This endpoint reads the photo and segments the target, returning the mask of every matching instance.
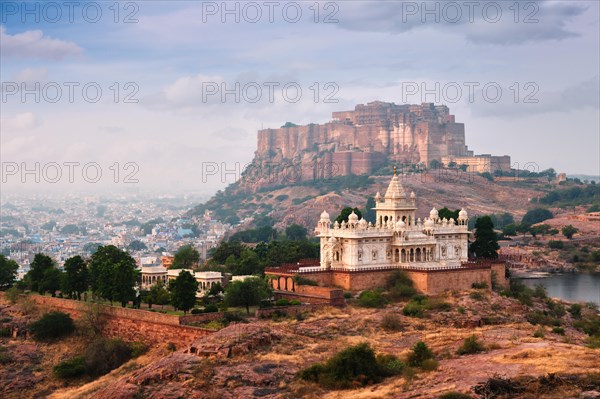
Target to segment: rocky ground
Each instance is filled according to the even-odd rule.
[[[82,340],[76,335],[58,343],[40,344],[21,338],[2,338],[2,345],[10,355],[11,360],[0,365],[0,396],[4,398],[86,398],[105,399],[172,398],[346,398],[435,398],[447,391],[467,392],[477,397],[495,397],[474,394],[475,390],[508,388],[508,397],[538,398],[600,398],[600,350],[584,347],[585,334],[572,327],[572,319],[568,312],[562,317],[565,335],[555,334],[546,326],[544,337],[534,339],[533,334],[539,328],[527,322],[525,316],[531,309],[514,300],[486,291],[477,293],[453,293],[438,299],[450,304],[450,311],[429,311],[425,319],[402,316],[402,303],[389,305],[384,309],[367,309],[350,306],[342,309],[326,308],[302,318],[283,318],[276,320],[255,320],[233,324],[174,353],[160,345],[97,380],[81,379],[64,382],[51,375],[52,365],[81,351]],[[420,340],[425,341],[439,359],[439,368],[434,371],[388,378],[378,384],[352,390],[330,391],[295,377],[298,371],[316,362],[323,362],[348,345],[367,342],[378,352],[404,357],[414,343]],[[458,356],[455,351],[470,334],[476,334],[487,346],[486,352],[474,355]],[[27,316],[18,305],[0,304],[0,318],[23,324]],[[400,316],[401,326],[397,331],[387,331],[380,326],[385,316],[394,314]],[[544,310],[543,302],[535,302],[533,309]]]

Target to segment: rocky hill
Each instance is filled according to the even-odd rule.
[[[370,177],[364,176],[350,176],[302,182],[257,187],[242,179],[216,195],[206,203],[195,207],[189,214],[201,215],[205,209],[212,210],[217,218],[225,220],[235,215],[240,219],[253,218],[262,215],[271,216],[279,229],[296,222],[312,230],[320,213],[325,210],[335,217],[345,205],[365,209],[368,197],[374,197],[377,192],[384,193],[393,172],[387,167],[386,173]],[[442,169],[429,172],[402,175],[402,183],[407,192],[414,191],[417,197],[417,216],[427,216],[431,207],[457,209],[465,208],[471,217],[484,214],[509,212],[518,220],[531,206],[531,198],[543,196],[544,187],[535,181],[529,182],[495,182],[474,174],[453,170]]]

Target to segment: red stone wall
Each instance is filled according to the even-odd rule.
[[[108,337],[120,338],[126,341],[142,341],[149,345],[162,345],[172,341],[178,348],[184,347],[197,338],[213,333],[213,330],[181,325],[181,316],[172,315],[135,309],[107,306],[102,305],[101,312],[105,317],[106,323],[103,333]],[[30,295],[31,299],[41,307],[50,310],[58,310],[69,314],[76,320],[86,308],[87,303],[73,300],[34,295]]]

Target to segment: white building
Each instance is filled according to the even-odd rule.
[[[322,213],[315,232],[320,239],[320,270],[344,270],[353,271],[392,267],[399,268],[422,269],[457,268],[468,259],[468,216],[465,210],[461,210],[457,221],[453,220],[440,219],[435,208],[431,210],[429,217],[422,220],[414,216],[417,208],[415,193],[407,195],[399,181],[395,172],[383,199],[378,192],[375,197],[376,205],[376,225],[372,224],[352,213],[346,222],[332,224],[329,215],[326,211]]]

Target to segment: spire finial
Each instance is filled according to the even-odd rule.
[[[394,172],[394,176],[398,175],[397,174],[397,167],[395,164],[393,168]]]

